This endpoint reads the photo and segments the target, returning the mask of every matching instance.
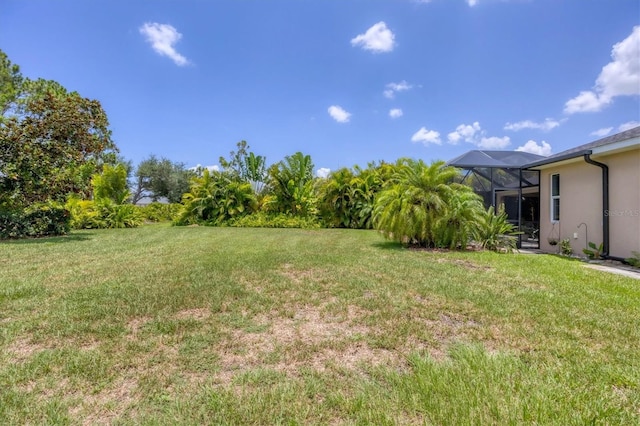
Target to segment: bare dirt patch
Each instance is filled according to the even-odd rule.
[[[14,362],[20,362],[25,360],[29,358],[35,354],[44,350],[49,349],[49,347],[43,344],[39,343],[35,343],[28,339],[18,339],[8,346],[8,353],[12,355],[10,359]]]
[[[324,273],[324,271],[316,269],[296,269],[293,265],[289,264],[284,264],[279,272],[283,276],[287,278],[294,283],[299,284],[308,280],[312,280],[316,278]]]
[[[122,377],[114,384],[108,388],[94,394],[83,392],[81,403],[71,408],[69,413],[75,418],[82,418],[82,425],[105,425],[110,424],[124,413],[128,409],[135,406],[137,399],[135,393],[138,385],[136,379],[129,377]]]
[[[208,308],[194,308],[180,311],[175,314],[175,319],[182,320],[186,320],[193,319],[191,320],[201,321],[205,320],[210,317],[211,313]]]
[[[329,369],[336,371],[348,370],[357,373],[362,372],[363,368],[381,365],[401,365],[405,363],[405,355],[396,351],[370,347],[364,337],[376,331],[373,327],[358,324],[355,320],[365,314],[361,308],[349,305],[344,313],[332,314],[320,307],[304,305],[296,308],[293,317],[283,317],[273,313],[259,316],[254,320],[259,324],[263,324],[266,331],[253,333],[237,329],[229,331],[229,336],[223,345],[220,356],[220,370],[216,375],[217,381],[228,385],[236,375],[257,368],[265,367],[294,377],[299,376],[302,370],[307,369],[323,372]]]
[[[126,327],[129,332],[127,339],[130,340],[135,340],[142,327],[152,319],[148,317],[138,317],[132,319],[128,322]]]

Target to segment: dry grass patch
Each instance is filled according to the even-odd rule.
[[[368,337],[386,333],[393,328],[393,324],[365,325],[363,318],[369,313],[360,307],[349,305],[343,311],[334,313],[326,309],[334,302],[329,302],[319,307],[307,305],[291,308],[294,313],[291,317],[283,317],[274,312],[256,316],[254,329],[265,329],[261,332],[250,332],[238,329],[230,330],[220,349],[220,370],[216,376],[219,383],[230,383],[234,377],[257,368],[267,367],[291,377],[297,377],[304,371],[324,372],[328,370],[362,373],[369,367],[385,365],[398,370],[405,370],[408,355],[414,352],[425,352],[437,358],[443,358],[449,343],[465,340],[470,331],[479,327],[477,322],[455,314],[441,314],[437,320],[423,320],[424,330],[434,339],[424,339],[411,335],[395,348],[372,347],[368,341]]]
[[[31,339],[27,338],[19,338],[10,344],[7,349],[7,353],[10,354],[9,361],[17,363],[24,361],[28,359],[39,352],[51,348],[41,343],[34,343]]]
[[[180,320],[191,320],[202,321],[208,319],[211,315],[211,311],[207,308],[195,308],[191,309],[188,309],[177,312],[174,316],[175,319]]]

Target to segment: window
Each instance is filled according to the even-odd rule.
[[[559,174],[552,174],[551,177],[551,197],[550,201],[551,213],[551,221],[555,222],[559,221],[560,217],[560,178]]]

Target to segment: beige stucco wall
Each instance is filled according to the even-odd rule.
[[[610,193],[609,197],[610,203],[609,221],[610,231],[610,255],[625,258],[631,256],[632,251],[640,252],[640,149],[621,153],[602,158],[602,162],[609,166]]]
[[[603,233],[602,186],[602,172],[599,167],[588,164],[581,157],[577,161],[562,165],[550,165],[541,170],[540,203],[541,221],[540,230],[540,246],[543,251],[557,252],[560,247],[548,245],[547,239],[552,229],[550,217],[550,175],[560,173],[560,221],[555,225],[556,234],[561,239],[569,238],[575,254],[583,255],[582,250],[586,245],[588,231],[588,240],[598,244],[602,243]],[[610,255],[625,258],[630,256],[632,251],[640,251],[640,149],[609,155],[593,155],[592,159],[609,165],[609,199]],[[587,230],[584,226],[578,228],[579,223],[587,223]]]

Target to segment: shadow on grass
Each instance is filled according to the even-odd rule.
[[[90,240],[93,234],[89,233],[84,233],[80,234],[72,234],[63,236],[32,238],[18,239],[0,240],[0,244],[25,245],[35,244],[52,243],[56,244]]]
[[[398,242],[390,241],[386,241],[382,242],[376,242],[372,244],[375,247],[386,250],[401,250],[405,249],[405,246]]]

